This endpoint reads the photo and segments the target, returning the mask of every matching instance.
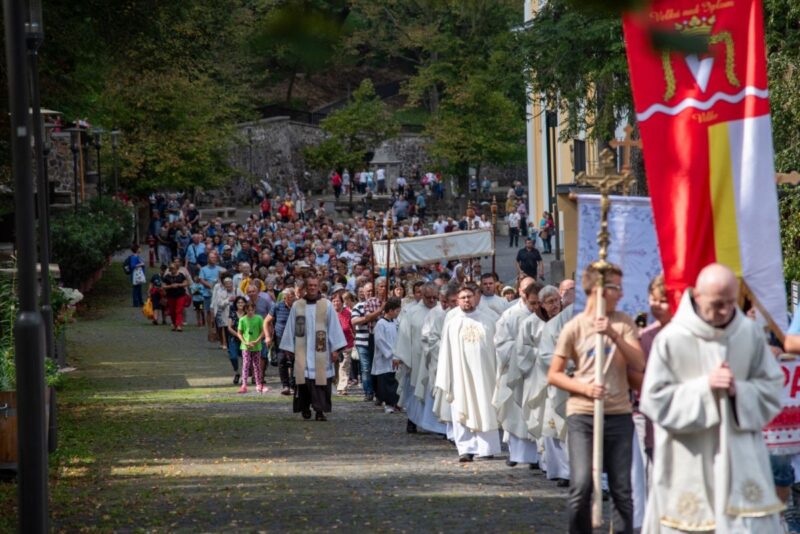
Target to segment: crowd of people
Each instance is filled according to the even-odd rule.
[[[431,225],[378,212],[336,223],[322,208],[306,214],[261,209],[244,223],[199,220],[188,202],[176,218],[155,208],[152,229],[161,270],[148,280],[156,325],[170,320],[173,331],[182,332],[187,307],[194,306],[196,324],[207,328],[208,339],[227,352],[239,393],[248,393],[248,380],[265,393],[264,376],[269,365],[277,366],[283,395],[293,397],[293,411],[322,422],[332,410],[332,395],[360,394],[384,413],[404,415],[406,432],[440,434],[454,444],[458,463],[499,456],[505,443],[509,468],[526,464],[569,491],[569,532],[591,532],[593,400],[605,399],[604,462],[608,495],[613,502],[614,528],[621,532],[671,532],[700,530],[778,532],[782,501],[778,498],[761,430],[780,410],[781,372],[758,327],[738,311],[736,276],[720,264],[706,268],[673,317],[662,278],[655,279],[650,286],[652,324],[643,327],[615,308],[622,296],[622,270],[613,266],[603,274],[591,267],[580,277],[580,289],[588,295],[585,309],[575,312],[575,281],[569,279],[543,286],[542,260],[531,234],[517,257],[518,276],[504,287],[494,273],[481,273],[480,263],[466,259],[385,271],[371,263],[371,240],[386,236],[385,217],[395,217],[395,237],[442,233],[485,223],[485,218],[455,221],[440,217]],[[607,355],[604,384],[594,383],[595,336],[604,336]],[[601,276],[606,317],[595,318],[596,285]],[[750,462],[745,476],[728,467],[733,460]],[[130,263],[135,271],[145,266],[134,248]],[[539,228],[548,226],[546,213]]]

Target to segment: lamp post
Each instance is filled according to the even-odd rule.
[[[101,135],[105,131],[101,128],[95,128],[93,131],[93,144],[96,150],[97,181],[97,192],[98,198],[102,198],[102,179],[101,170],[100,153],[102,145]]]
[[[23,1],[4,0],[5,49],[9,100],[12,166],[15,200],[15,243],[17,251],[17,271],[19,310],[14,326],[14,343],[16,366],[18,433],[18,531],[27,533],[42,534],[48,531],[48,474],[46,441],[44,364],[45,342],[42,316],[37,303],[36,256],[36,243],[31,158],[29,80],[26,65],[26,41],[42,42],[43,36],[41,4],[40,0],[29,0],[27,12]]]
[[[31,115],[37,178],[37,210],[38,214],[41,305],[41,311],[45,332],[46,355],[54,359],[53,314],[51,304],[51,289],[49,275],[50,254],[49,245],[49,183],[45,158],[51,148],[44,138],[43,120],[41,112],[40,89],[38,67],[38,50],[44,39],[40,2],[31,2],[29,18],[26,27],[26,38],[30,84],[30,89],[32,116]]]
[[[111,137],[112,155],[113,164],[114,180],[114,193],[117,194],[119,185],[118,168],[117,151],[120,133],[120,131],[115,129],[110,132]]]
[[[89,137],[89,130],[82,130],[79,134],[81,173],[81,201],[86,203],[87,197],[86,186],[88,182],[90,163],[90,151],[91,143]]]
[[[547,133],[546,137],[547,157],[548,187],[550,191],[550,211],[553,216],[555,239],[555,257],[556,261],[561,261],[560,232],[560,225],[558,213],[556,186],[557,188],[557,172],[555,168],[555,164],[557,148],[556,129],[558,120],[556,111],[546,111],[546,125]]]
[[[77,215],[79,205],[78,186],[78,167],[79,141],[80,130],[77,128],[71,128],[67,130],[70,132],[70,147],[73,157],[73,178],[74,200],[74,210]]]

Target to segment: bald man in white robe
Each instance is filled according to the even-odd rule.
[[[419,428],[428,432],[442,433],[446,431],[445,425],[435,417],[432,409],[433,399],[431,398],[426,409],[426,392],[428,391],[429,375],[423,344],[422,330],[427,316],[438,304],[438,291],[433,283],[427,283],[421,286],[421,298],[419,302],[409,307],[408,312],[401,317],[397,341],[395,345],[394,352],[403,363],[401,377],[398,381],[403,384],[400,405],[406,409],[409,420],[406,431],[413,433]]]
[[[674,319],[654,339],[647,365],[639,409],[655,424],[653,481],[642,532],[646,534],[686,532],[742,532],[763,533],[782,532],[779,514],[785,507],[776,494],[768,454],[761,429],[781,411],[783,375],[757,324],[747,319],[737,307],[739,283],[733,272],[722,264],[712,264],[702,270],[693,289],[686,289]]]

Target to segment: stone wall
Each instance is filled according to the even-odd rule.
[[[229,203],[249,199],[251,194],[251,181],[268,176],[270,184],[279,192],[286,191],[295,179],[302,190],[316,192],[329,191],[327,174],[305,168],[301,152],[306,147],[318,144],[326,135],[318,126],[291,120],[287,117],[277,117],[238,125],[239,139],[231,149],[229,161],[234,168],[240,170],[240,176],[225,188],[225,195],[229,197]],[[391,153],[399,163],[397,172],[393,169],[389,172],[390,176],[398,172],[408,177],[412,176],[416,167],[423,173],[437,168],[427,149],[428,138],[416,133],[402,133],[383,144],[383,152]],[[517,180],[526,181],[526,168],[523,164],[509,167],[486,166],[481,171],[481,175],[487,175],[502,186]],[[252,134],[252,163],[250,152],[251,148],[247,132],[249,127]]]
[[[284,117],[277,117],[238,125],[239,137],[231,149],[229,161],[232,167],[240,171],[241,177],[228,186],[229,193],[237,200],[250,198],[251,190],[250,179],[259,180],[267,176],[272,187],[280,191],[286,190],[293,180],[297,180],[299,186],[304,190],[320,189],[325,182],[323,177],[306,168],[302,156],[303,148],[318,144],[325,136],[324,132],[316,126],[294,121]],[[248,127],[252,133],[252,149],[248,136]]]
[[[70,134],[66,132],[53,132],[51,136],[51,149],[47,159],[48,178],[51,186],[51,204],[64,204],[72,202],[74,187],[73,157],[71,146]],[[78,156],[78,186],[80,191],[81,185],[80,175],[83,164],[90,172],[96,170],[96,152],[93,146]],[[93,196],[96,191],[96,183],[84,183],[83,187],[87,197]],[[104,181],[112,178],[112,169],[101,169]],[[35,175],[35,163],[33,169]],[[107,146],[102,149],[108,150]]]

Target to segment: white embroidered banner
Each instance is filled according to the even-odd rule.
[[[649,312],[648,293],[647,289],[651,279],[661,272],[662,268],[650,199],[645,197],[610,196],[611,204],[609,212],[608,228],[611,237],[607,260],[621,267],[623,274],[623,298],[617,308],[634,318],[640,313]],[[578,195],[578,243],[576,273],[576,280],[578,287],[576,294],[576,311],[582,310],[586,302],[586,296],[580,288],[581,275],[587,266],[598,259],[597,233],[600,227],[600,195]]]
[[[795,455],[800,453],[800,360],[779,362],[783,372],[784,378],[783,398],[782,402],[783,410],[764,430],[764,436],[768,447],[772,454],[780,454]]]
[[[391,241],[391,266],[421,265],[461,258],[488,256],[494,254],[494,246],[491,228],[398,239]],[[375,260],[375,267],[382,268],[386,266],[387,258],[387,241],[376,241],[372,243]]]

